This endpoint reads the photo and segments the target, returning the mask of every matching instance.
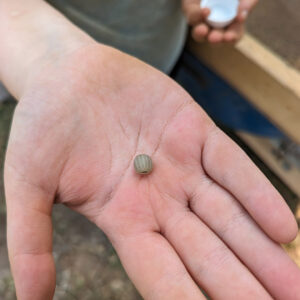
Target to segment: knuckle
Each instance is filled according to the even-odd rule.
[[[217,270],[223,269],[224,267],[230,259],[230,253],[227,248],[224,244],[220,244],[206,253],[206,254],[202,256],[201,261],[196,267],[195,274],[196,278],[201,278],[207,274],[207,273],[212,271],[212,267],[213,268]]]
[[[220,228],[220,233],[221,237],[223,237],[229,234],[233,231],[245,224],[248,218],[247,214],[245,210],[241,208],[238,212],[232,214],[228,219],[223,225],[221,229]]]

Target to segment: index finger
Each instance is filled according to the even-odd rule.
[[[237,21],[236,21],[230,25],[226,31],[224,35],[224,40],[227,42],[237,42],[242,36],[244,32],[244,27],[243,23],[241,23]]]
[[[262,173],[239,147],[228,137],[220,130],[217,127],[208,137],[203,148],[202,159],[203,168],[210,177],[220,185],[236,197],[253,218],[270,237],[276,241],[282,243],[288,243],[296,237],[298,229],[296,221],[291,211],[281,196]]]

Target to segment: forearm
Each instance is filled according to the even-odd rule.
[[[20,98],[34,74],[47,64],[61,58],[62,54],[71,52],[89,43],[94,42],[91,38],[66,19],[66,18],[45,2],[41,0],[0,0],[0,80],[5,84],[8,89],[16,98]]]

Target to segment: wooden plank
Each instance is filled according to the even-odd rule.
[[[237,132],[236,134],[247,144],[278,177],[296,194],[300,197],[300,184],[299,186],[300,178],[300,170],[295,166],[291,165],[290,169],[286,170],[283,166],[283,162],[276,157],[273,153],[274,147],[270,141],[266,138],[253,135],[243,132]]]
[[[264,0],[262,1],[258,1],[258,3],[254,10],[252,11],[247,20],[247,29],[253,36],[257,38],[265,45],[266,45],[285,59],[294,67],[300,69],[300,33],[300,17],[299,19],[300,4],[300,0]]]
[[[216,46],[204,43],[200,45],[190,40],[189,48],[198,58],[226,80],[235,88],[270,120],[284,132],[288,136],[296,142],[300,143],[300,73],[296,70],[289,66],[281,59],[248,34],[246,34],[242,40],[235,46],[225,45]]]

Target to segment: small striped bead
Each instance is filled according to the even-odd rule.
[[[134,160],[134,165],[135,171],[139,174],[150,174],[153,168],[152,161],[151,157],[145,154],[139,154],[141,155],[137,155]]]

